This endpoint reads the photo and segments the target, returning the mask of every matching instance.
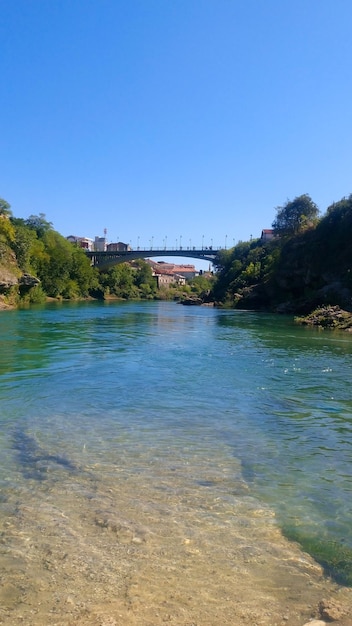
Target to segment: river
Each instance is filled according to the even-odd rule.
[[[339,585],[352,585],[352,402],[351,389],[352,335],[297,327],[289,317],[160,302],[55,303],[26,310],[1,312],[0,399],[0,523],[1,527],[0,566],[4,574],[0,594],[0,624],[91,624],[104,626],[169,624],[181,625],[254,624],[299,626],[316,614],[317,603],[322,594],[345,600],[351,592]]]

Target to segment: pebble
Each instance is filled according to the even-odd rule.
[[[326,626],[326,622],[321,620],[313,620],[308,622],[303,626]]]

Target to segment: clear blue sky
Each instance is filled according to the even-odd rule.
[[[323,213],[331,203],[352,192],[351,112],[352,92],[352,0],[0,0],[0,72],[2,88],[1,107],[0,195],[10,203],[15,216],[27,218],[31,214],[44,213],[62,235],[102,236],[106,227],[108,240],[131,242],[132,247],[148,245],[178,244],[181,236],[183,246],[209,244],[231,247],[234,242],[260,236],[262,228],[270,228],[278,206],[300,194],[309,193]]]

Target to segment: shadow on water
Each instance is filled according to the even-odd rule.
[[[77,468],[75,464],[64,456],[60,455],[52,454],[42,448],[34,437],[25,433],[18,428],[13,435],[13,448],[17,454],[17,458],[23,476],[28,479],[34,479],[40,481],[47,479],[49,470],[53,465],[57,468],[61,468],[71,472],[76,472]]]

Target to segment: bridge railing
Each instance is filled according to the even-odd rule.
[[[210,254],[215,255],[221,250],[227,248],[215,247],[217,248],[211,246],[207,247],[205,246],[201,248],[193,247],[161,247],[159,248],[155,247],[151,248],[139,246],[140,247],[121,250],[91,250],[85,249],[86,253],[90,255],[97,254],[101,254],[105,255],[110,254],[124,254],[132,252],[140,252],[150,256],[155,256],[159,253],[167,254],[171,256],[175,253],[179,254],[184,252],[185,253],[190,253],[194,252],[197,254]]]

